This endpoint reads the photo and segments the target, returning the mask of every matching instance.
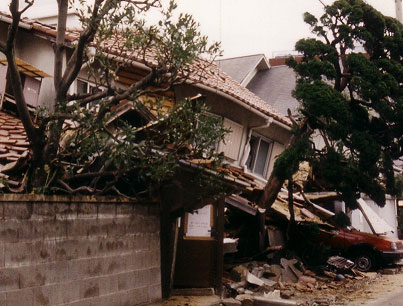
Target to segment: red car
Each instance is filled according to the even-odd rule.
[[[403,241],[398,239],[384,236],[361,232],[354,229],[345,229],[339,228],[335,229],[325,228],[327,229],[321,228],[319,236],[319,241],[329,246],[333,249],[338,251],[344,256],[353,260],[360,271],[368,271],[378,266],[395,262],[403,258]]]

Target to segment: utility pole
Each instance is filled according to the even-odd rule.
[[[400,21],[402,23],[403,23],[402,10],[402,0],[395,0],[396,17],[396,19]]]

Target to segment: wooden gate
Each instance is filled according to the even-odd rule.
[[[221,289],[221,283],[223,264],[223,254],[222,250],[223,242],[223,224],[224,204],[223,200],[214,204],[206,206],[192,213],[185,213],[181,220],[176,255],[174,279],[174,287],[179,288],[206,288],[211,287],[216,288],[219,293]]]

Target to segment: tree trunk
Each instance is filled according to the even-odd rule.
[[[263,193],[258,202],[258,204],[260,207],[268,209],[272,206],[286,179],[282,179],[276,176],[274,170],[273,170],[264,188]],[[299,131],[295,132],[291,137],[287,148],[294,146],[304,137],[307,135],[310,136],[313,132],[306,120],[304,120],[299,127]]]

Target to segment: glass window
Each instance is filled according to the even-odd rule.
[[[250,147],[250,151],[246,165],[247,165],[248,169],[252,172],[264,177],[266,175],[266,171],[269,159],[271,143],[267,141],[256,135],[252,135],[249,143]]]

